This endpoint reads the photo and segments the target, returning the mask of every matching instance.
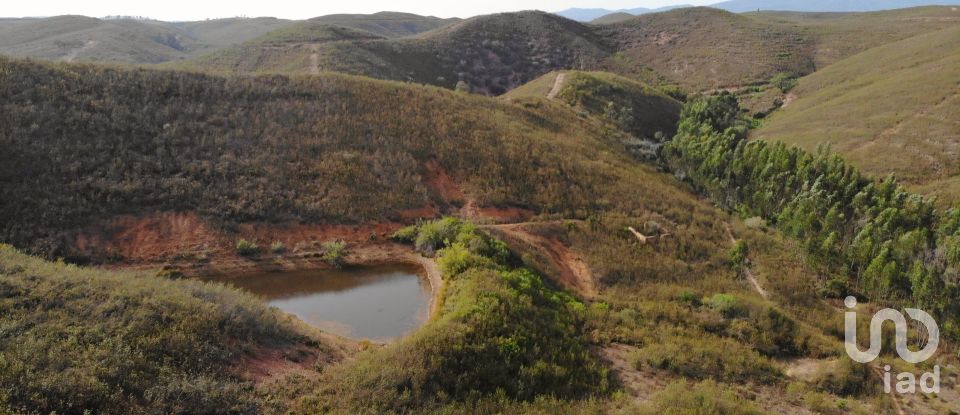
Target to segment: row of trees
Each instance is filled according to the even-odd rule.
[[[662,149],[665,162],[674,173],[714,199],[721,206],[748,216],[760,216],[777,225],[781,231],[798,239],[821,270],[846,276],[845,280],[832,280],[825,284],[825,291],[838,297],[855,292],[874,300],[919,307],[947,318],[959,316],[957,279],[960,260],[960,211],[937,212],[931,201],[904,190],[892,176],[879,181],[871,180],[824,147],[813,153],[781,144],[746,140],[747,124],[739,117],[740,109],[736,98],[730,93],[694,100],[683,109],[677,136]]]

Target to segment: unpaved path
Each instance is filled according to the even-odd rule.
[[[761,285],[749,267],[744,267],[744,274],[746,278],[750,283],[753,287],[755,291],[759,293],[763,298],[769,300],[769,296],[767,292]],[[733,234],[731,227],[729,223],[724,224],[729,240],[734,246],[738,241]]]
[[[561,90],[566,77],[566,73],[559,73],[556,78],[553,86],[551,90],[546,97],[549,99],[555,99]]]
[[[88,40],[83,46],[73,49],[65,55],[62,59],[66,62],[74,62],[80,54],[94,47],[99,44],[99,41],[93,40]]]
[[[559,283],[584,298],[594,298],[598,293],[595,280],[587,264],[581,256],[555,239],[547,238],[533,233],[525,228],[533,223],[514,223],[516,224],[486,225],[481,228],[491,231],[513,247],[532,254],[541,254],[555,272]]]

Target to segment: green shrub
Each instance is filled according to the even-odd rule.
[[[426,254],[432,255],[433,253],[455,241],[460,231],[463,222],[458,219],[449,217],[434,221],[426,222],[420,225],[415,243],[416,249]]]
[[[739,273],[743,273],[748,265],[749,257],[749,249],[747,243],[742,240],[736,242],[729,252],[729,261],[732,268]]]
[[[411,225],[400,229],[391,235],[391,239],[398,242],[405,243],[414,243],[419,233],[419,225]]]
[[[771,79],[770,84],[775,87],[779,89],[782,93],[787,93],[797,85],[797,81],[796,77],[792,74],[786,73],[779,73]]]
[[[260,246],[254,242],[244,239],[240,239],[236,242],[235,249],[236,253],[241,256],[250,257],[256,256],[260,254],[261,250]]]
[[[323,252],[322,257],[323,260],[332,266],[338,268],[343,266],[345,258],[347,246],[346,242],[338,240],[339,241],[332,241],[324,243],[322,245]]]
[[[275,254],[282,254],[286,252],[287,248],[285,244],[279,241],[276,241],[271,244],[270,251]]]
[[[746,309],[740,304],[735,296],[730,294],[715,294],[715,295],[705,300],[705,304],[719,312],[726,318],[735,318],[746,314]]]
[[[490,259],[472,252],[461,243],[457,242],[450,246],[439,251],[438,254],[437,262],[444,276],[449,278],[457,275],[471,268],[480,267],[489,267],[494,265],[494,262]]]

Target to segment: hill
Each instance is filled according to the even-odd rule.
[[[629,13],[623,12],[615,12],[613,13],[607,14],[597,18],[590,21],[591,24],[608,24],[617,23],[633,19],[635,15]]]
[[[960,27],[952,27],[875,48],[849,58],[802,79],[794,92],[796,100],[773,116],[753,136],[758,138],[782,141],[809,149],[826,144],[869,174],[880,176],[892,173],[924,193],[942,195],[946,202],[954,202],[960,194],[957,177],[960,171],[957,147],[960,143],[960,127],[953,116],[959,109],[956,68],[960,58]]]
[[[642,7],[627,9],[612,10],[599,8],[572,8],[557,12],[554,14],[573,20],[583,22],[592,22],[605,16],[613,14],[627,14],[632,16],[667,11],[680,8],[694,7],[690,5],[673,5],[669,6],[651,9]]]
[[[312,21],[362,30],[389,38],[394,38],[410,36],[436,29],[458,22],[461,19],[444,19],[427,16],[421,16],[407,13],[389,12],[380,12],[368,15],[356,14],[350,15],[346,14],[330,15],[309,19]]]
[[[954,0],[820,0],[731,0],[709,6],[737,13],[750,12],[760,10],[814,12],[864,12],[899,9],[932,5],[960,5],[960,1]]]
[[[772,12],[750,13],[746,15],[770,24],[793,27],[815,43],[813,59],[818,70],[838,61],[869,49],[912,37],[917,35],[950,27],[960,24],[960,8],[931,6],[907,9],[864,13],[824,13]]]
[[[763,82],[780,72],[809,73],[815,69],[812,59],[812,42],[793,27],[768,23],[748,17],[710,8],[689,8],[640,16],[628,21],[597,27],[598,34],[615,42],[618,54],[606,62],[606,69],[640,79],[650,78],[649,71],[692,90],[701,90]]]
[[[207,52],[250,40],[294,23],[293,21],[266,17],[258,18],[232,18],[187,22],[164,22],[169,25],[181,31],[187,36],[194,39],[204,47],[194,52],[196,54]]]
[[[542,12],[520,12],[477,17],[411,38],[375,40],[368,39],[326,43],[287,62],[279,70],[277,60],[259,60],[250,66],[237,63],[250,53],[243,50],[246,45],[212,56],[202,57],[178,67],[199,70],[224,70],[237,73],[256,72],[307,73],[325,71],[333,71],[393,80],[410,81],[454,88],[462,81],[461,87],[478,93],[498,95],[554,69],[595,65],[609,53],[604,42],[585,25]]]
[[[146,272],[85,269],[26,256],[7,245],[0,245],[0,308],[6,329],[0,336],[0,383],[4,387],[0,400],[0,413],[81,413],[85,411],[106,414],[152,413],[260,413],[268,407],[256,396],[242,362],[261,354],[303,353],[302,359],[312,362],[336,361],[342,358],[339,342],[313,335],[299,323],[255,298],[231,288],[194,281],[171,281]]]
[[[0,25],[0,54],[69,61],[103,61],[129,63],[156,63],[183,58],[201,47],[197,41],[186,36],[181,32],[157,22],[134,20],[103,20],[79,16],[60,16],[43,19],[26,19],[14,25],[6,24]]]
[[[564,71],[550,73],[505,94],[504,98],[510,100],[531,97],[555,99],[573,108],[614,124],[617,128],[645,141],[655,141],[655,137],[671,137],[675,132],[682,104],[663,92],[643,83],[609,73],[598,72]]]

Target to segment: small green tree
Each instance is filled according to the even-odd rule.
[[[743,273],[748,264],[749,247],[745,241],[737,241],[734,245],[729,254],[729,260],[732,268],[739,273]]]

